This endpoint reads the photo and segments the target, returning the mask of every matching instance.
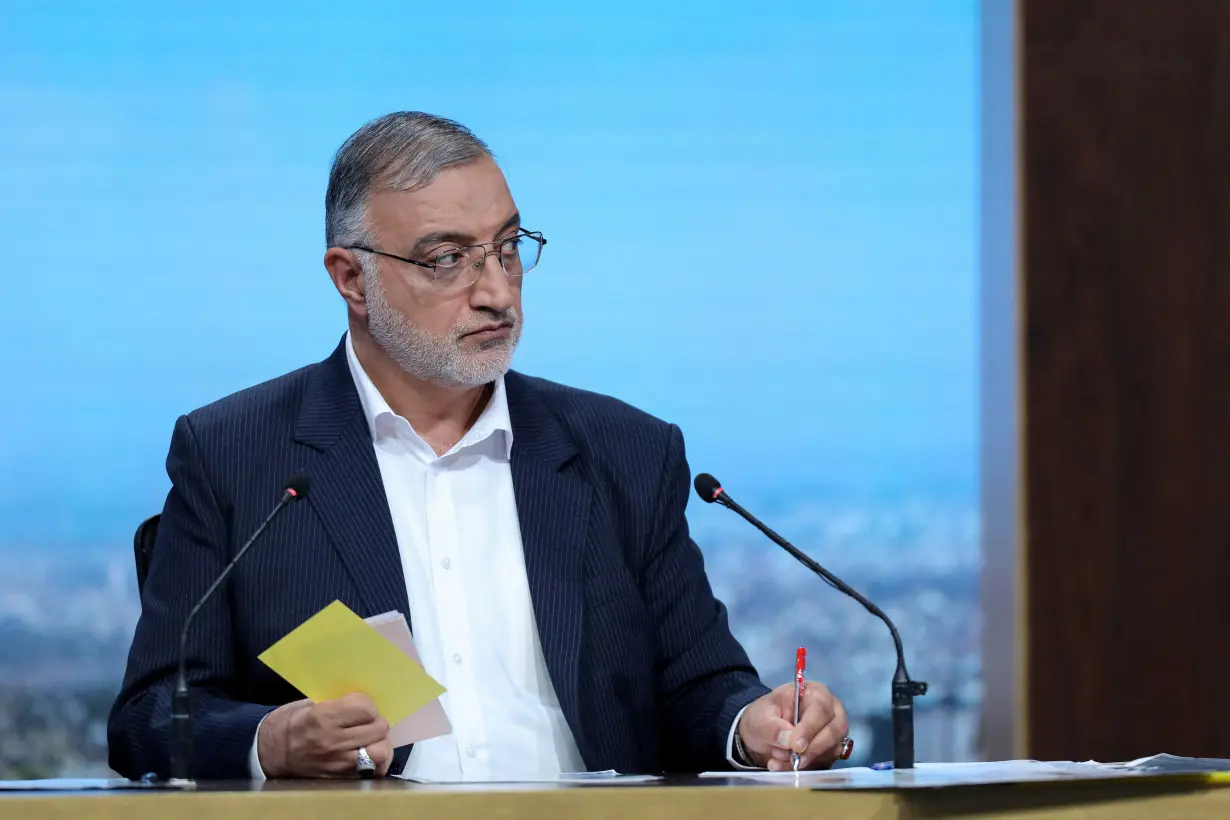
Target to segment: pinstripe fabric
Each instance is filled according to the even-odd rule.
[[[128,777],[169,772],[170,707],[179,628],[194,601],[277,500],[286,477],[301,470],[314,479],[308,501],[286,508],[198,617],[188,646],[195,724],[195,776],[246,779],[249,750],[259,721],[271,708],[301,696],[257,659],[259,653],[335,598],[365,617],[394,609],[408,612],[407,594],[392,523],[365,419],[340,346],[327,360],[223,399],[177,420],[166,465],[173,487],[168,494],[123,685],[107,728],[112,768]],[[690,479],[679,430],[616,400],[513,373],[505,378],[514,437],[511,466],[531,595],[546,660],[558,697],[588,768],[632,772],[689,771],[725,768],[728,730],[739,709],[766,691],[728,628],[724,607],[714,599],[683,515]],[[393,770],[403,765],[409,749],[400,749]]]

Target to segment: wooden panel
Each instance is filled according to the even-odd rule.
[[[1021,0],[1019,15],[1022,82],[1025,501],[1029,754],[1043,758],[1116,760],[1157,752],[1230,757],[1230,359],[1230,5],[1218,0]]]

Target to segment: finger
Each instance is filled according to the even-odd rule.
[[[379,713],[372,699],[364,693],[352,693],[328,704],[321,704],[330,706],[329,713],[335,726],[342,728],[357,726],[373,722],[379,717]]]
[[[805,695],[802,714],[799,723],[791,734],[788,744],[795,751],[801,753],[805,751],[812,740],[819,732],[832,722],[835,716],[834,698],[824,685],[816,683],[808,685]]]
[[[348,747],[334,749],[323,754],[320,760],[320,766],[326,777],[337,778],[357,778],[359,774],[359,749],[364,747],[379,769],[378,751],[383,743],[387,746],[387,741],[376,740],[370,745],[364,744],[352,745]]]
[[[367,746],[368,753],[377,767],[377,775],[383,777],[388,773],[394,757],[394,751],[390,741],[386,738]]]
[[[809,746],[808,753],[812,761],[822,763],[834,763],[840,756],[843,743],[849,732],[849,724],[848,717],[843,705],[839,699],[834,698],[834,718]],[[831,745],[825,746],[825,737],[830,727],[833,731]]]
[[[775,748],[788,749],[791,735],[795,727],[791,722],[779,717],[768,717],[761,722],[757,728],[756,738],[767,748]]]
[[[818,744],[811,750],[818,762],[831,764],[840,757],[843,743],[849,732],[849,723],[848,716],[841,701],[834,698],[835,714],[834,719],[830,725],[835,728],[833,745],[828,751],[824,751]]]
[[[834,698],[835,715],[834,722],[839,728],[840,735],[844,738],[849,733],[849,723],[848,716],[840,699]]]
[[[835,721],[826,726],[812,741],[807,751],[800,756],[800,768],[809,768],[814,765],[834,762],[839,755],[841,744],[846,734]]]
[[[771,748],[770,757],[773,759],[789,762],[791,761],[793,754],[791,751],[785,748],[775,746]]]
[[[388,771],[393,759],[393,749],[390,742],[386,738],[339,750],[330,756],[327,768],[332,776],[345,778],[360,777],[358,765],[359,748],[365,749],[372,761],[376,766],[378,776],[384,776]]]
[[[832,701],[834,717],[812,740],[801,760],[801,766],[808,767],[818,764],[832,765],[840,756],[844,741],[849,731],[849,723],[847,714],[841,701],[834,697]]]
[[[327,741],[322,745],[331,750],[337,751],[356,750],[360,747],[367,747],[386,739],[390,728],[388,722],[382,717],[378,716],[375,720],[365,724],[332,730]]]
[[[358,776],[358,751],[356,747],[349,749],[339,749],[330,753],[320,761],[324,776],[334,778],[349,778]]]

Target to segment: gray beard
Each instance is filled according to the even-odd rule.
[[[405,315],[391,305],[374,270],[365,273],[369,333],[374,342],[406,373],[422,381],[445,387],[474,387],[491,383],[508,371],[521,334],[522,321],[515,307],[498,316],[486,317],[479,322],[454,326],[445,337],[438,337],[412,324]],[[460,343],[461,337],[483,325],[504,321],[511,323],[509,338],[489,341],[476,350],[464,350]]]

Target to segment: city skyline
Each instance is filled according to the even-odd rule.
[[[840,516],[823,507],[798,507],[784,516],[777,529],[883,608],[899,626],[913,677],[931,684],[929,695],[919,700],[918,748],[921,759],[975,759],[981,694],[978,525],[973,508],[907,507],[847,509]],[[874,741],[885,755],[888,684],[895,664],[892,643],[884,626],[856,603],[824,585],[791,558],[727,511],[706,507],[714,512],[695,527],[715,594],[728,606],[732,630],[767,683],[788,680],[795,646],[808,646],[813,679],[825,682],[843,699],[851,716],[853,730],[864,742],[857,759],[866,762]],[[0,580],[0,729],[4,726],[6,702],[24,703],[46,691],[90,704],[94,729],[78,727],[72,731],[97,731],[97,722],[105,718],[106,695],[117,688],[133,627],[140,610],[131,555],[127,548],[82,555],[36,554]],[[64,767],[41,772],[76,774],[98,770],[100,745],[61,749],[71,733],[51,743]],[[0,743],[0,772],[7,765],[5,749]],[[24,747],[10,744],[10,760]]]

